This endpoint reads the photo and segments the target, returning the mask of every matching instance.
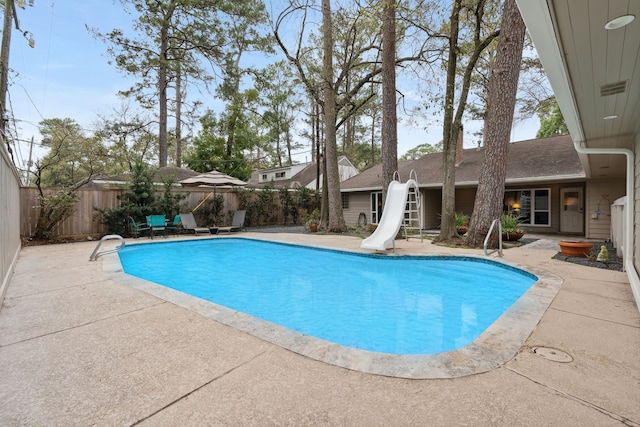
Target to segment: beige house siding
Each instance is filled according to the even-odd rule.
[[[439,229],[441,223],[440,219],[442,198],[442,191],[439,189],[428,189],[421,191],[422,202],[423,210],[422,208],[423,216],[423,228],[427,230]]]
[[[357,226],[359,216],[361,212],[364,212],[366,216],[366,223],[370,225],[371,221],[370,196],[370,192],[360,192],[356,193],[343,193],[349,197],[349,208],[343,210],[343,215],[347,226]]]
[[[633,201],[632,205],[634,209],[634,224],[633,239],[635,243],[633,246],[634,250],[633,257],[633,262],[636,272],[635,270],[636,276],[640,270],[640,154],[640,134],[638,134],[635,139],[634,174],[634,188]],[[636,299],[638,299],[638,294],[640,294],[640,289],[635,290]]]
[[[523,190],[548,189],[550,196],[550,226],[537,225],[525,226],[529,232],[542,234],[561,233],[560,227],[561,223],[560,219],[562,203],[560,199],[561,189],[578,187],[583,189],[585,200],[585,236],[590,238],[599,239],[609,238],[610,211],[609,204],[602,210],[603,204],[601,202],[601,220],[594,225],[589,222],[589,212],[595,212],[598,200],[593,200],[596,194],[599,199],[602,194],[609,194],[612,201],[624,193],[624,182],[620,180],[609,180],[592,183],[588,193],[583,182],[529,185],[525,184],[506,187],[506,191]],[[442,204],[441,200],[442,194],[441,189],[421,189],[423,224],[423,228],[431,230],[439,229]],[[356,225],[360,211],[367,215],[367,223],[370,223],[370,191],[365,192],[349,192],[350,208],[344,211],[345,220],[348,225]],[[476,192],[476,188],[457,188],[456,193],[456,212],[471,216],[473,210]],[[600,227],[606,228],[606,237]],[[604,218],[606,214],[606,224]],[[587,227],[591,227],[589,232]]]
[[[624,179],[611,179],[609,180],[590,180],[587,185],[583,182],[574,182],[530,185],[526,184],[512,185],[506,187],[506,191],[523,190],[548,189],[550,196],[550,222],[549,226],[539,225],[525,225],[529,233],[550,234],[562,233],[561,226],[561,189],[566,188],[582,188],[584,196],[584,237],[602,240],[610,238],[610,232],[611,216],[610,203],[624,195]],[[442,193],[440,188],[421,189],[423,224],[423,229],[430,230],[439,230],[441,219]],[[367,224],[371,223],[370,198],[372,191],[344,193],[349,195],[349,209],[344,210],[345,221],[347,225],[357,225],[359,214],[363,211],[367,218]],[[473,210],[476,193],[476,188],[457,188],[456,193],[456,212],[471,216]],[[599,201],[601,214],[597,220],[591,219],[591,215],[597,210]],[[603,199],[602,195],[609,195],[608,199]],[[636,215],[640,208],[638,204]]]
[[[587,183],[587,189],[585,199],[585,210],[586,224],[585,237],[593,239],[605,240],[611,238],[611,204],[617,199],[625,195],[625,178],[618,179],[598,180],[592,180]],[[600,211],[600,215],[596,216],[596,211]]]
[[[442,193],[440,189],[423,189],[421,192],[421,198],[423,221],[423,229],[437,229],[440,227],[441,201]],[[371,224],[371,214],[370,199],[372,191],[358,192],[347,193],[349,198],[349,208],[343,210],[344,219],[346,224],[353,226],[357,225],[360,213],[364,212],[367,220],[367,224]],[[469,188],[456,190],[456,207],[460,206],[464,210],[459,211],[470,215],[475,195],[475,189]]]
[[[474,206],[476,192],[476,188],[456,188],[455,193],[455,208],[456,213],[464,214],[470,216],[472,214]]]

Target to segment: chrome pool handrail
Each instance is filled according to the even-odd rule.
[[[99,256],[119,251],[121,249],[125,246],[125,240],[120,235],[113,234],[107,235],[101,238],[89,259],[89,261],[95,261]],[[108,240],[113,240],[118,238],[122,243],[114,248],[100,252],[98,252],[103,243]]]
[[[484,253],[486,257],[498,250],[498,254],[501,258],[503,256],[502,249],[502,228],[501,219],[499,218],[493,220],[490,227],[489,231],[486,236],[484,242]],[[488,242],[494,227],[497,222],[498,226],[498,248],[490,252],[487,251]]]

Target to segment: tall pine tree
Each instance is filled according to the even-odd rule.
[[[485,123],[485,153],[467,239],[468,245],[476,247],[482,246],[492,221],[501,217],[503,204],[508,150],[514,113],[525,31],[525,25],[514,0],[505,0],[503,8],[501,30],[497,51],[495,64],[490,74],[488,107]],[[490,241],[491,248],[497,246],[497,235],[493,235]]]

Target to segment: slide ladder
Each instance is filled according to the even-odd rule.
[[[411,235],[416,233],[420,235],[421,242],[423,241],[422,228],[422,217],[420,213],[421,200],[420,199],[420,192],[417,183],[417,175],[415,171],[411,169],[409,181],[414,181],[417,185],[410,185],[408,191],[403,224],[404,237],[407,241]]]
[[[395,239],[401,227],[404,227],[405,238],[408,238],[407,228],[416,228],[420,230],[420,235],[422,240],[422,224],[420,212],[420,195],[417,181],[415,171],[411,171],[409,180],[405,183],[398,182],[398,172],[394,172],[394,179],[389,185],[382,215],[374,233],[362,241],[361,248],[365,249],[386,250],[389,243],[393,243],[393,249],[395,254]]]
[[[99,256],[119,251],[121,249],[125,246],[125,240],[119,235],[111,234],[113,235],[106,235],[103,237],[101,239],[91,255],[88,261],[95,261]],[[104,250],[100,252],[99,251],[103,243],[108,240],[113,240],[116,239],[121,240],[121,244],[111,249]]]

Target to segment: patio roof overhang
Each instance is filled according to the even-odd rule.
[[[632,149],[640,131],[640,1],[603,0],[591,1],[557,0],[516,0],[551,84],[574,142],[590,149]],[[608,178],[625,176],[625,156],[612,154],[579,154],[588,178]],[[615,29],[606,29],[605,25],[612,19],[633,14],[636,18],[628,25]]]

